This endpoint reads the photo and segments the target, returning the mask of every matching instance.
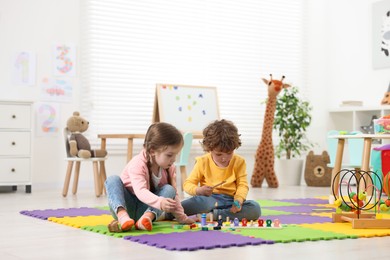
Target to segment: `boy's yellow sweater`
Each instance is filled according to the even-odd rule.
[[[200,157],[196,158],[196,162],[191,173],[184,183],[184,191],[191,195],[196,196],[196,187],[205,185],[209,186],[213,186],[223,181],[227,182],[213,189],[213,193],[218,194],[223,194],[233,196],[234,200],[245,201],[249,190],[247,178],[246,163],[244,158],[236,154],[234,154],[228,166],[223,168],[216,165],[211,156],[211,152]]]

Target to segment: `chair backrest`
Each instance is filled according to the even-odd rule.
[[[334,135],[338,135],[339,133],[339,131],[335,130],[330,130],[327,134],[327,145],[330,162],[329,167],[333,167],[335,163],[336,154],[337,150],[337,146],[338,140],[335,138],[329,138],[329,136]]]
[[[193,135],[191,132],[187,132],[183,134],[184,144],[180,153],[179,162],[178,161],[177,165],[187,165],[188,163],[189,157],[193,139]]]
[[[73,157],[70,154],[69,138],[70,134],[70,133],[67,127],[66,126],[63,130],[64,140],[66,152],[67,157]]]
[[[346,156],[343,156],[343,158],[349,158],[348,163],[347,161],[346,165],[354,168],[356,165],[356,167],[361,166],[362,162],[363,149],[364,147],[364,142],[363,138],[349,138],[347,144],[348,148]],[[338,143],[338,139],[334,138],[329,138],[329,136],[334,135],[339,135],[341,131],[335,130],[330,130],[327,135],[328,136],[327,141],[328,151],[330,159],[330,164],[327,166],[332,167],[334,167],[335,160],[336,156]],[[354,131],[349,133],[347,134],[360,134],[363,132],[358,131]],[[344,151],[345,155],[346,151]]]
[[[362,161],[364,145],[364,139],[362,138],[350,138],[352,139],[348,139],[348,144],[349,160],[349,164],[352,165],[356,165],[358,166],[362,165]],[[360,131],[354,131],[349,134],[362,134],[362,132]]]

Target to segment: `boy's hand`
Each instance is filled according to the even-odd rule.
[[[212,194],[213,188],[209,186],[200,186],[202,187],[197,187],[196,190],[196,195],[203,196],[211,196]]]
[[[175,200],[168,198],[163,198],[161,202],[161,209],[164,211],[169,213],[174,211],[176,204]]]
[[[236,213],[241,211],[242,207],[242,202],[238,200],[235,200],[230,210],[232,213]]]

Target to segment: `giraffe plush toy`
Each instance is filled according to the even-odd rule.
[[[268,86],[268,96],[264,118],[262,134],[260,143],[256,152],[255,159],[255,163],[253,173],[251,179],[251,185],[254,187],[261,187],[264,179],[265,178],[270,188],[277,188],[279,184],[274,170],[274,150],[272,138],[272,132],[274,120],[274,115],[276,108],[276,100],[277,96],[281,91],[284,88],[290,87],[290,85],[283,83],[284,75],[281,80],[272,80],[272,74],[270,74],[270,80],[262,79],[264,83]]]

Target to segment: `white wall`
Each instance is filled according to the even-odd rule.
[[[316,153],[325,149],[325,137],[327,129],[327,110],[332,107],[337,107],[342,100],[353,99],[362,100],[367,106],[378,105],[390,81],[390,68],[378,70],[372,69],[371,54],[371,4],[376,1],[356,0],[318,0],[308,1],[308,40],[305,47],[308,51],[308,76],[307,81],[309,92],[309,98],[314,106],[313,117],[313,123],[310,129],[310,138],[319,145],[315,149]],[[57,43],[75,43],[76,49],[80,47],[80,0],[0,0],[0,71],[0,87],[1,99],[31,100],[37,102],[41,101],[39,96],[40,84],[43,77],[51,77],[52,46]],[[48,187],[62,187],[66,166],[64,160],[63,138],[59,135],[55,137],[36,137],[34,141],[33,184],[33,189],[42,189]],[[11,58],[13,53],[24,50],[35,52],[37,57],[36,85],[31,87],[16,86],[12,84],[11,71]],[[74,86],[73,103],[60,103],[63,128],[66,120],[74,110],[78,110],[79,106],[80,79],[78,72],[76,77],[69,79]],[[107,164],[108,175],[119,174],[125,162],[125,154],[111,154]],[[80,186],[93,186],[91,166],[82,167]],[[253,165],[253,155],[243,155],[247,157],[248,173],[252,173]],[[141,147],[137,145],[135,153]]]
[[[26,0],[0,0],[0,68],[2,72],[0,76],[0,99],[41,101],[40,92],[41,81],[44,77],[54,78],[52,73],[53,45],[60,43],[74,43],[79,49],[80,35],[80,11],[80,0],[36,0],[32,1]],[[35,137],[33,153],[33,181],[32,190],[52,186],[62,187],[66,168],[64,148],[64,144],[61,132],[55,137]],[[13,84],[11,65],[13,55],[21,51],[29,51],[36,54],[36,84],[32,86],[19,86]],[[73,84],[73,103],[60,103],[60,115],[63,122],[71,115],[73,110],[77,110],[79,106],[80,80],[78,70],[75,78],[65,78]],[[88,178],[92,178],[92,171],[88,171],[88,176],[81,174],[80,185]]]
[[[319,152],[323,150],[325,146],[325,131],[327,131],[328,109],[338,107],[342,100],[362,100],[365,106],[380,106],[380,102],[390,82],[390,68],[374,70],[372,65],[371,28],[371,13],[372,3],[378,1],[354,0],[327,0],[323,1],[307,1],[309,5],[309,20],[307,25],[309,30],[309,37],[307,45],[309,62],[308,67],[308,87],[310,91],[310,99],[314,107],[313,122],[310,132],[310,137],[320,145],[314,151]]]

